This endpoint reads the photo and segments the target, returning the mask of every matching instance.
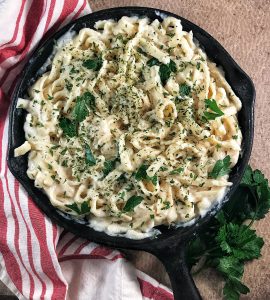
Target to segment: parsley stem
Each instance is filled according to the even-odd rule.
[[[205,265],[207,264],[203,263],[201,267],[196,270],[195,272],[191,272],[191,275],[194,276],[201,272],[203,270],[208,268],[209,267]]]
[[[214,251],[219,249],[221,247],[218,246],[214,246],[216,247],[213,247],[209,249],[207,249],[206,256],[208,252],[209,253],[210,253]]]
[[[248,225],[248,228],[250,228],[253,224],[257,215],[258,211],[258,200],[257,196],[254,192],[252,188],[249,188],[249,192],[250,191],[252,195],[255,200],[255,206],[256,204],[255,212],[253,216],[253,217]]]

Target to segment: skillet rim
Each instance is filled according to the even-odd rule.
[[[17,84],[12,97],[12,102],[9,117],[10,121],[9,126],[8,155],[8,166],[11,172],[22,185],[38,207],[55,223],[78,236],[112,247],[129,249],[148,250],[154,247],[161,248],[169,242],[173,244],[183,242],[194,234],[197,230],[208,222],[213,214],[217,213],[228,200],[239,184],[249,160],[252,148],[254,129],[254,112],[255,90],[253,82],[250,78],[241,68],[219,42],[199,26],[184,18],[173,13],[158,9],[149,7],[129,6],[125,7],[116,7],[98,11],[92,13],[84,16],[66,25],[41,43],[38,46],[28,59],[28,65],[25,67],[21,77]],[[117,19],[121,16],[130,15],[148,16],[155,13],[157,19],[161,19],[156,13],[175,17],[181,20],[185,29],[186,25],[192,28],[193,32],[202,34],[210,40],[225,56],[229,60],[231,65],[243,76],[251,92],[251,102],[245,105],[250,105],[250,111],[248,117],[248,133],[245,139],[248,143],[249,147],[245,151],[243,157],[239,158],[237,165],[239,164],[238,173],[233,185],[226,193],[220,206],[215,205],[209,210],[205,216],[198,219],[194,224],[185,228],[183,233],[183,227],[176,229],[167,229],[154,239],[148,238],[137,240],[130,239],[123,237],[110,236],[104,232],[99,232],[91,228],[84,225],[84,230],[81,229],[82,224],[69,220],[58,213],[56,209],[49,203],[44,204],[32,190],[29,183],[24,180],[17,172],[14,166],[16,166],[16,159],[13,154],[15,140],[13,138],[14,127],[16,111],[16,103],[20,93],[24,89],[23,84],[28,73],[39,57],[53,41],[58,39],[77,24],[81,24],[79,29],[83,28],[88,19],[95,19],[91,22],[104,19],[108,14],[111,18]],[[206,44],[199,44],[207,49]],[[234,90],[233,84],[230,84]]]

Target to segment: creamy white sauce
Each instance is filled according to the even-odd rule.
[[[162,19],[165,19],[169,16],[165,13],[163,13],[157,10],[155,10],[155,14]]]
[[[90,216],[89,219],[89,227],[93,228],[95,230],[100,232],[104,232],[110,236],[114,236],[123,237],[136,240],[142,239],[150,237],[154,237],[160,234],[161,233],[158,229],[154,228],[153,228],[148,232],[140,232],[130,229],[127,230],[125,227],[121,227],[121,225],[115,224],[110,224],[112,223],[108,220],[103,219],[92,216]]]
[[[72,30],[74,26],[74,24],[66,33],[57,40],[53,48],[53,51],[39,70],[38,73],[39,76],[46,72],[48,67],[52,64],[53,59],[58,51],[62,48],[68,43],[75,37],[77,33],[76,32]]]

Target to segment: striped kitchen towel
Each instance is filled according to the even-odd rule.
[[[48,35],[72,20],[91,12],[87,0],[0,0],[0,143],[0,269],[0,278],[19,299],[81,299],[85,300],[120,299],[136,300],[141,299],[173,299],[171,291],[150,277],[134,268],[118,251],[100,246],[92,242],[82,239],[64,231],[55,225],[40,211],[8,170],[6,160],[8,137],[8,109],[13,89],[27,60],[28,56],[43,36]]]

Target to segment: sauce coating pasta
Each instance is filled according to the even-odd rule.
[[[155,226],[163,224],[168,225],[189,221],[201,215],[223,196],[227,187],[231,184],[228,180],[228,172],[237,162],[241,148],[242,137],[236,114],[241,108],[241,102],[225,79],[224,75],[193,40],[192,32],[183,31],[180,20],[168,16],[161,23],[157,20],[150,22],[147,18],[123,17],[117,22],[112,20],[100,21],[95,24],[95,29],[85,28],[63,46],[57,48],[50,70],[42,75],[29,90],[29,100],[19,98],[17,107],[28,111],[24,127],[26,142],[15,150],[15,157],[29,152],[27,176],[35,181],[35,185],[44,190],[55,207],[78,218],[88,218],[90,226],[113,235],[120,234],[137,240],[153,234]]]

